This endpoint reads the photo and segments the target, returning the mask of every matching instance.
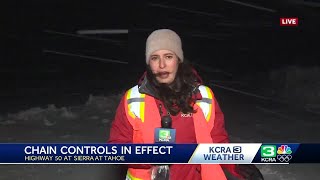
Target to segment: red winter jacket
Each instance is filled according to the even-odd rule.
[[[113,121],[108,142],[111,143],[132,143],[133,135],[133,129],[126,116],[124,102],[124,97],[123,97],[117,109],[114,121]],[[172,116],[172,128],[176,129],[176,143],[197,143],[195,134],[193,121],[193,117],[182,115],[181,112],[175,116]],[[200,165],[188,164],[183,165],[181,164],[174,164],[170,166],[170,180],[178,180],[182,179],[187,180],[201,180]],[[215,101],[215,123],[213,128],[211,132],[211,136],[214,143],[229,143],[228,135],[225,129],[224,124],[224,115],[221,110],[216,100]],[[223,169],[227,169],[233,176],[239,177],[235,170],[235,165],[221,165]],[[151,165],[143,165],[139,164],[135,165],[132,164],[128,167],[135,168],[142,168],[146,169],[151,167]],[[198,99],[202,98],[200,92],[194,96]],[[163,104],[160,100],[155,98],[157,104]],[[163,114],[167,114],[165,108],[162,108]]]

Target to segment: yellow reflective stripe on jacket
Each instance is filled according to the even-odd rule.
[[[139,93],[139,91],[138,86],[136,86],[128,90],[126,98],[127,99],[128,109],[129,112],[127,113],[133,118],[137,118],[141,119],[142,122],[144,122],[145,116],[145,104],[144,97],[145,99],[145,94],[143,94]]]
[[[141,101],[143,102],[140,102],[140,118],[142,121],[143,123],[145,119],[145,101]],[[145,99],[143,98],[145,98],[145,94],[141,94],[141,98]]]
[[[130,99],[130,95],[131,95],[132,88],[128,90],[126,97],[127,101]],[[132,111],[128,111],[128,113],[131,118],[135,118],[135,116]],[[131,110],[132,108],[132,104],[130,103],[128,103],[128,109]]]
[[[202,85],[197,89],[199,89],[202,96],[202,98],[201,100],[197,100],[197,104],[202,110],[206,120],[208,122],[210,119],[212,111],[212,102],[213,96],[211,91],[210,88]]]
[[[132,176],[129,170],[127,171],[126,180],[142,180],[142,179]]]

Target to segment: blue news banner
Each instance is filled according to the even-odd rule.
[[[278,164],[301,163],[320,163],[320,157],[317,152],[320,152],[320,144],[292,144],[288,143],[278,144],[254,143],[202,144],[40,144],[2,143],[0,146],[0,164],[91,164],[174,164],[263,164]]]

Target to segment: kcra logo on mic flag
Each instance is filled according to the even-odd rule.
[[[154,140],[155,138],[155,143],[175,143],[176,134],[176,130],[175,129],[167,128],[156,128],[155,131],[155,135]]]

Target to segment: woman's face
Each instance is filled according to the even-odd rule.
[[[179,60],[175,53],[169,50],[159,50],[152,53],[149,58],[149,65],[154,75],[155,73],[156,80],[160,83],[170,84],[174,81],[178,68],[179,64]]]

